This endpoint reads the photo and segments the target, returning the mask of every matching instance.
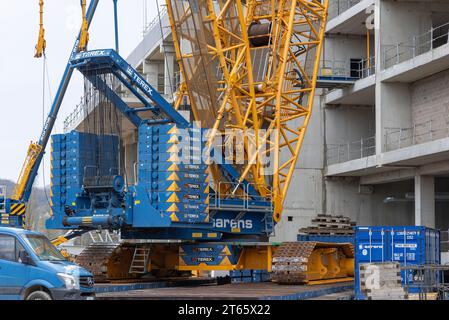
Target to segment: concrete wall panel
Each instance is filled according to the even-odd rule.
[[[359,183],[358,179],[352,178],[350,179],[327,180],[325,184],[326,188],[326,211],[328,214],[349,216],[356,221],[358,225],[413,225],[414,217],[413,202],[402,202],[384,203],[384,199],[391,196],[404,197],[405,193],[413,190],[413,181],[407,181],[382,185],[376,185],[372,194],[359,194]]]
[[[444,138],[448,136],[449,111],[449,70],[448,70],[418,81],[411,85],[411,102],[412,120],[416,127],[417,143],[428,141],[431,137],[425,134],[432,130],[432,139]]]

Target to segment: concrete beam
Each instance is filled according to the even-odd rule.
[[[440,162],[434,163],[422,166],[419,170],[419,174],[424,175],[434,175],[448,174],[449,172],[449,162],[447,161],[442,161]]]
[[[365,176],[376,175],[372,179],[381,181],[381,176],[377,175],[386,172],[394,172],[398,170],[405,170],[402,174],[406,172],[409,168],[405,167],[416,167],[416,174],[427,175],[449,174],[449,164],[447,160],[449,157],[449,137],[415,145],[408,147],[387,152],[380,153],[379,155],[358,159],[336,164],[330,165],[325,168],[325,176]],[[406,179],[412,178],[409,171],[404,177]]]
[[[366,29],[364,24],[369,16],[367,10],[370,6],[374,4],[375,0],[362,0],[339,15],[332,19],[327,23],[326,33],[354,34],[366,34]]]
[[[416,174],[416,169],[399,169],[401,170],[379,173],[360,177],[360,185],[374,185],[378,184],[391,183],[405,180],[409,180],[414,178]]]
[[[411,83],[421,79],[423,79],[439,72],[446,70],[449,66],[449,44],[447,44],[410,59],[386,69],[380,73],[380,81],[385,82],[396,82]]]
[[[415,175],[415,225],[420,226],[424,226],[432,228],[435,228],[435,178],[431,176]]]
[[[367,157],[330,165],[325,168],[325,176],[361,176],[376,172],[377,170],[376,166],[378,162],[376,155]],[[383,170],[388,170],[387,168]]]
[[[376,81],[375,74],[366,78],[361,79],[356,81],[354,85],[347,88],[334,90],[325,95],[325,104],[343,104],[366,105],[375,105],[375,87]]]
[[[161,38],[161,32],[159,24],[155,25],[153,30],[149,31],[142,40],[135,48],[126,60],[127,60],[130,65],[135,66],[142,62],[145,59],[152,56],[156,50],[159,51],[160,46],[163,40],[169,39],[171,35],[171,31],[169,19],[168,14],[167,15],[163,15],[161,19],[163,36]]]

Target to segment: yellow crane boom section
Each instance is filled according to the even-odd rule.
[[[183,80],[175,106],[179,105],[182,97],[188,97],[195,118],[203,127],[211,129],[208,146],[216,146],[217,137],[225,141],[223,148],[238,137],[243,137],[234,147],[234,154],[229,157],[240,175],[238,182],[248,181],[254,185],[259,194],[272,196],[274,207],[274,221],[280,220],[284,203],[311,116],[326,24],[329,0],[166,0],[176,52]],[[210,168],[214,182],[224,181],[214,164]],[[243,148],[244,163],[235,158],[239,147]],[[239,188],[233,188],[230,192],[246,192]]]
[[[38,144],[32,142],[29,147],[25,161],[23,165],[17,182],[13,192],[12,199],[18,201],[22,200],[23,195],[28,181],[29,180],[29,176],[43,148]]]
[[[38,41],[36,47],[35,57],[38,58],[42,57],[46,47],[45,33],[43,17],[44,11],[44,2],[45,1],[41,0],[39,1],[40,13],[40,21],[39,26],[40,26],[39,30]]]
[[[81,2],[82,12],[82,23],[80,37],[79,41],[78,50],[79,52],[84,51],[87,49],[87,45],[89,40],[89,35],[88,28],[89,30],[86,14],[86,0],[82,0]]]

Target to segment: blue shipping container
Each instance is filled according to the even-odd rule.
[[[438,230],[428,228],[421,226],[378,226],[374,227],[356,227],[355,242],[355,295],[356,299],[365,299],[360,287],[359,270],[359,264],[364,263],[389,262],[391,261],[398,262],[402,265],[411,265],[440,264],[440,234]],[[413,286],[413,275],[411,271],[401,271],[402,283],[410,285],[410,292],[419,292],[419,288]]]

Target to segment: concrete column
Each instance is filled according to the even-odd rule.
[[[135,164],[137,161],[137,143],[132,143],[134,144],[127,145],[125,148],[125,163],[126,171],[128,182],[128,184],[133,184],[136,182],[135,171]]]
[[[424,226],[428,227],[435,228],[435,178],[432,176],[415,175],[415,225],[420,226]]]
[[[383,133],[381,117],[382,114],[381,109],[381,96],[382,92],[380,87],[381,81],[380,82],[381,77],[377,76],[381,74],[382,68],[382,33],[380,29],[381,27],[381,0],[375,0],[375,29],[374,33],[375,41],[375,52],[376,60],[375,64],[376,70],[375,103],[375,135],[376,155],[379,156],[381,155],[383,147],[382,148],[383,139],[382,137]]]
[[[174,92],[174,86],[175,70],[176,56],[174,47],[172,44],[164,42],[161,46],[161,51],[164,55],[164,94],[171,96]]]
[[[143,64],[143,73],[147,80],[149,84],[155,88],[157,91],[158,89],[158,84],[159,68],[159,64],[149,61],[145,61]]]
[[[123,142],[124,148],[124,162],[126,173],[127,183],[130,185],[136,183],[135,169],[135,165],[137,162],[137,148],[138,148],[136,139],[137,135],[137,132],[133,132],[130,136],[126,137]]]
[[[380,123],[377,123],[378,147],[383,152],[394,150],[403,147],[405,143],[411,144],[411,139],[407,139],[410,135],[410,129],[413,125],[412,123],[411,100],[409,85],[402,83],[379,83],[376,87],[380,94],[380,100],[376,103],[378,104],[379,118]]]

